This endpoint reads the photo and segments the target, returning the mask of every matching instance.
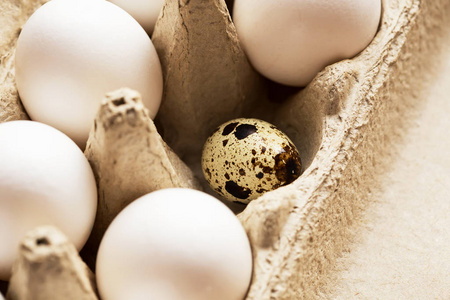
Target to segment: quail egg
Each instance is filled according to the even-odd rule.
[[[202,168],[205,178],[213,189],[228,200],[245,204],[267,192],[288,184],[298,178],[301,172],[301,160],[298,151],[290,139],[273,125],[262,120],[241,118],[229,121],[217,128],[207,140],[204,146],[202,154]]]

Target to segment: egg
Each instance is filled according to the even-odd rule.
[[[325,66],[347,58],[351,58],[366,48],[376,34],[380,20],[381,12],[381,0],[313,0],[292,0],[284,1],[262,0],[234,0],[233,18],[240,41],[253,66],[262,74],[272,80],[282,84],[294,86],[306,86]]]
[[[80,149],[72,140],[58,130],[41,123],[29,121],[12,121],[0,124],[0,218],[1,222],[0,231],[0,280],[8,280],[10,276],[12,265],[16,255],[20,241],[29,230],[41,225],[52,225],[62,230],[80,251],[90,234],[96,214],[97,202],[97,192],[95,179],[89,163]]]
[[[141,26],[145,29],[148,34],[152,33],[156,22],[163,6],[165,0],[108,0],[117,5],[126,11],[138,21]]]
[[[172,188],[155,191],[136,200],[124,209],[113,221],[107,230],[101,242],[96,263],[96,277],[101,298],[105,300],[121,300],[125,299],[142,300],[152,299],[183,300],[243,300],[250,284],[252,269],[252,257],[249,241],[243,228],[236,216],[222,202],[207,194],[196,190],[181,188]]]
[[[24,26],[18,39],[15,62],[17,87],[24,106],[31,119],[53,126],[72,138],[80,147],[84,147],[91,127],[101,101],[106,93],[124,87],[139,91],[146,106],[150,111],[151,118],[155,117],[160,105],[162,94],[162,71],[156,51],[148,35],[130,15],[116,5],[104,0],[52,0],[40,7],[29,19]]]
[[[229,121],[218,127],[207,140],[203,148],[201,161],[203,173],[210,186],[220,195],[233,202],[248,203],[267,192],[290,183],[300,176],[301,170],[301,160],[297,149],[290,139],[273,125],[262,120],[241,118]]]

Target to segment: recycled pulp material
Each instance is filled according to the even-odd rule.
[[[271,103],[267,101],[265,88],[261,86],[261,78],[253,72],[240,48],[224,2],[217,0],[200,1],[168,0],[155,29],[154,41],[163,65],[165,80],[164,102],[157,120],[159,130],[169,145],[185,159],[194,174],[198,174],[200,162],[195,160],[202,145],[201,141],[216,124],[238,115],[252,116],[257,113],[260,117],[275,124],[289,136],[299,149],[305,168],[303,175],[291,184],[266,194],[250,203],[239,216],[252,244],[254,264],[253,281],[246,299],[307,299],[320,297],[320,287],[327,279],[336,258],[350,244],[350,229],[366,206],[367,197],[376,181],[375,174],[383,169],[387,152],[401,137],[404,131],[402,122],[423,87],[426,75],[431,72],[429,62],[435,58],[431,50],[439,48],[442,40],[439,30],[450,9],[448,0],[384,0],[380,30],[371,45],[356,57],[327,67],[305,88],[287,99]],[[8,29],[1,29],[2,52],[0,86],[1,104],[2,121],[25,117],[15,90],[13,79],[13,53],[18,30],[36,5],[29,0],[3,2],[1,24],[7,24]],[[112,163],[104,164],[112,154],[95,145],[103,142],[120,146],[121,161],[132,161],[139,152],[149,149],[142,140],[145,128],[153,128],[151,122],[138,127],[137,132],[128,130],[129,139],[120,135],[128,125],[113,126],[103,138],[94,130],[86,153],[93,165],[104,165],[97,174],[98,185],[117,174],[117,167]],[[119,188],[111,184],[108,193],[112,194],[116,191],[130,191],[129,198],[133,198],[134,181],[127,181]],[[147,166],[148,170],[160,166],[163,161],[178,161],[170,151],[165,152],[159,145],[162,161],[154,160],[155,166]],[[134,164],[132,168],[123,169],[123,178],[142,171],[142,164]],[[185,172],[179,167],[178,178],[192,178],[190,170]],[[126,111],[119,116],[126,121]],[[221,98],[225,91],[229,98]],[[176,98],[187,102],[178,103]]]

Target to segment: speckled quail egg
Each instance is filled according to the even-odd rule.
[[[245,204],[267,192],[288,184],[298,178],[301,172],[301,160],[298,151],[290,139],[273,125],[262,120],[241,118],[229,121],[217,128],[207,140],[204,146],[202,154],[202,168],[205,178],[213,189],[228,200]]]

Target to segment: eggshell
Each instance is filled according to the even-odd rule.
[[[150,111],[151,118],[155,117],[160,105],[162,93],[162,74],[159,59],[150,38],[138,23],[127,13],[116,5],[104,0],[52,0],[41,7],[32,15],[24,26],[18,40],[16,55],[16,78],[19,94],[28,113],[32,119],[48,124],[62,131],[83,148],[87,140],[89,132],[101,101],[106,93],[124,87],[128,87],[140,92],[144,103]]]
[[[305,86],[313,79],[318,72],[328,65],[343,59],[353,57],[365,48],[372,40],[377,30],[381,14],[381,0],[287,0],[283,1],[263,0],[234,0],[233,18],[241,43],[253,66],[262,74],[272,80],[286,85],[299,86]]]
[[[235,202],[247,203],[267,192],[290,183],[300,176],[301,170],[301,159],[297,149],[290,139],[273,125],[262,120],[241,118],[224,123],[215,130],[205,143],[202,154],[202,168],[205,178],[213,189],[228,200]]]
[[[126,11],[138,21],[141,26],[145,29],[148,34],[152,33],[156,22],[163,6],[165,0],[111,0],[109,1],[117,5]]]
[[[97,194],[96,185],[93,173],[87,160],[77,145],[61,132],[47,125],[30,121],[14,121],[0,124],[0,218],[1,222],[0,231],[0,280],[7,280],[10,276],[12,264],[18,249],[19,242],[29,230],[41,225],[52,225],[61,229],[76,246],[79,251],[86,241],[92,228],[95,216],[97,204]]]
[[[236,217],[225,205],[210,195],[191,189],[172,188],[160,190],[146,195],[138,199],[125,208],[115,219],[106,232],[99,249],[96,268],[96,276],[100,295],[103,300],[143,299],[192,300],[240,300],[244,298],[250,282],[252,270],[252,259],[250,246],[245,231]]]

